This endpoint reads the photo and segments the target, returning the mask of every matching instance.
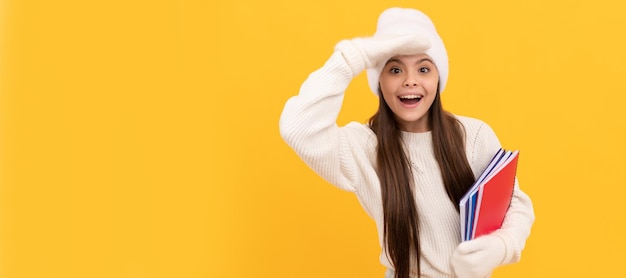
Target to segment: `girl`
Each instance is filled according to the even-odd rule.
[[[338,188],[354,192],[367,214],[375,220],[382,250],[380,261],[387,268],[386,277],[486,277],[498,266],[518,262],[534,220],[533,206],[529,198],[516,184],[512,201],[501,228],[488,235],[461,243],[458,202],[501,146],[492,129],[480,120],[450,114],[442,109],[440,94],[444,91],[448,75],[448,62],[446,50],[431,20],[423,13],[414,9],[390,8],[380,15],[376,32],[372,37],[343,40],[336,45],[335,50],[323,67],[312,73],[301,86],[300,93],[287,101],[280,119],[280,130],[283,138],[316,173]],[[366,124],[352,122],[342,127],[337,126],[336,121],[343,99],[343,94],[352,79],[366,69],[370,88],[379,98],[379,109]]]

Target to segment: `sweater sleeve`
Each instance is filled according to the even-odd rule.
[[[339,44],[336,50],[322,67],[310,74],[301,87],[298,95],[290,98],[286,103],[281,115],[279,124],[281,136],[285,141],[300,157],[307,165],[328,182],[344,190],[355,191],[356,167],[350,155],[351,145],[348,138],[350,133],[348,129],[338,127],[336,121],[343,101],[344,93],[352,79],[364,69],[364,63],[357,50],[352,48],[350,44]]]
[[[514,263],[519,261],[521,257],[521,253],[525,246],[526,241],[530,234],[530,231],[535,219],[534,211],[532,203],[528,195],[523,192],[520,188],[517,177],[516,177],[514,190],[511,204],[506,214],[501,228],[493,232],[493,235],[499,236],[505,243],[506,250],[501,265]],[[501,145],[494,131],[487,124],[483,123],[478,132],[475,142],[474,154],[473,157],[480,160],[476,162],[486,165],[501,146]]]

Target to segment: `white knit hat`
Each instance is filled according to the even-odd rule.
[[[433,23],[427,15],[415,9],[394,7],[386,10],[381,14],[378,20],[377,29],[373,37],[383,37],[391,35],[402,35],[414,33],[418,34],[429,40],[431,47],[424,52],[431,57],[437,68],[439,73],[439,92],[443,92],[448,78],[448,58],[446,50],[442,40],[438,34]],[[374,68],[368,68],[367,71],[368,82],[371,90],[378,96],[379,80],[381,71],[385,63],[382,63]]]

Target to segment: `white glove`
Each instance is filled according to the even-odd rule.
[[[348,40],[342,40],[336,45],[335,49],[342,52],[347,61],[350,65],[353,71],[354,77],[366,68],[372,68],[379,67],[392,57],[398,55],[408,55],[422,53],[431,47],[428,40],[416,34],[405,35],[386,37],[376,37],[356,38]]]
[[[503,262],[506,251],[506,246],[504,241],[501,237],[494,235],[484,235],[473,240],[462,242],[453,253],[451,262],[456,275],[460,278],[480,278],[484,277],[490,273]]]

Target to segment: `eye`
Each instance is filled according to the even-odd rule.
[[[390,73],[394,74],[398,74],[402,72],[402,70],[396,67],[394,67],[390,69]]]
[[[421,67],[419,70],[420,73],[426,73],[430,72],[430,69],[427,67]]]

